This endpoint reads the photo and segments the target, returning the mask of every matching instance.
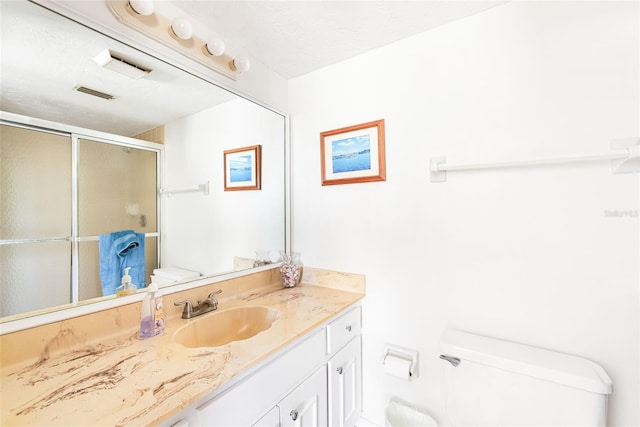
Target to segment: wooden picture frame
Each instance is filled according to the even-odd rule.
[[[251,146],[228,150],[224,150],[224,191],[261,190],[261,145]]]
[[[321,141],[321,160],[322,186],[332,185],[381,181],[386,181],[385,135],[384,119],[374,121],[320,133]]]

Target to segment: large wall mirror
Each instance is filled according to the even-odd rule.
[[[195,277],[210,277],[240,270],[252,271],[259,253],[276,262],[278,251],[286,248],[285,202],[286,184],[285,171],[286,117],[239,96],[27,0],[0,1],[0,81],[2,120],[0,139],[1,180],[0,275],[3,296],[10,295],[15,303],[1,308],[0,322],[117,297],[104,294],[101,282],[99,236],[130,229],[145,241],[146,283],[156,267],[170,272],[159,281],[167,287]],[[261,186],[260,190],[224,191],[225,150],[261,145]],[[99,56],[107,54],[124,63],[126,71],[137,67],[139,76],[100,65]],[[55,292],[45,293],[42,289],[51,287],[51,278],[56,277]]]

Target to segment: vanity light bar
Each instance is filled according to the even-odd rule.
[[[248,59],[241,57],[234,58],[226,53],[219,54],[218,47],[213,45],[207,48],[207,41],[188,31],[182,31],[184,25],[178,25],[177,20],[172,21],[151,10],[151,15],[140,14],[132,7],[128,0],[106,0],[107,6],[119,22],[149,37],[210,69],[215,71],[233,80],[237,80],[241,74],[249,69],[250,63]]]

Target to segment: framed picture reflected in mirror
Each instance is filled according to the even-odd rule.
[[[251,190],[261,190],[261,145],[252,146],[239,148],[224,151],[224,191]]]

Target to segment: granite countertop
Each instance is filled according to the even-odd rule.
[[[173,342],[173,334],[190,320],[168,319],[165,332],[161,335],[144,340],[138,339],[136,329],[127,337],[107,339],[99,344],[80,346],[36,363],[18,364],[2,368],[1,376],[2,410],[1,425],[66,425],[117,426],[158,424],[211,393],[328,320],[362,298],[362,294],[315,286],[301,285],[293,288],[272,287],[220,301],[219,311],[238,306],[259,305],[275,309],[280,313],[271,328],[249,339],[213,348],[187,348]]]

